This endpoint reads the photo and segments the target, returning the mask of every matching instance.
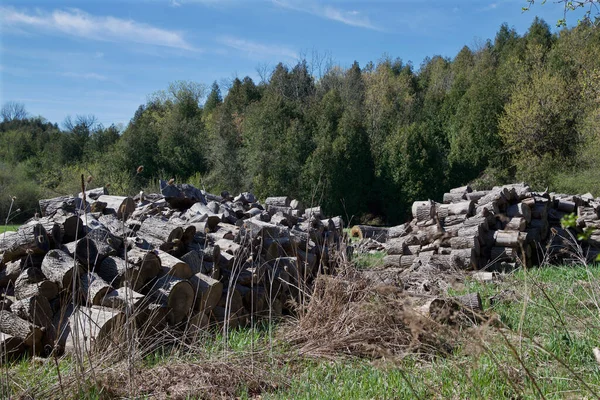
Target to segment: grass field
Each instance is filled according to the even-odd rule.
[[[1,226],[0,227],[0,233],[3,233],[7,231],[16,231],[20,225],[3,225]]]
[[[497,282],[484,284],[467,279],[462,286],[450,292],[456,294],[477,291],[481,294],[488,319],[480,324],[455,330],[455,345],[450,354],[431,357],[409,353],[384,357],[357,357],[350,354],[319,358],[300,353],[298,347],[286,340],[290,327],[297,330],[297,321],[288,321],[279,325],[232,331],[227,338],[214,334],[186,346],[155,351],[136,362],[114,364],[99,360],[83,373],[77,371],[78,362],[67,358],[58,361],[63,389],[59,383],[57,368],[52,359],[40,364],[25,361],[2,367],[3,396],[16,396],[28,393],[35,397],[108,398],[118,397],[199,398],[230,397],[274,399],[310,399],[463,398],[528,399],[597,398],[600,393],[600,370],[592,351],[600,344],[598,334],[600,327],[600,267],[568,266],[522,270],[501,277]]]

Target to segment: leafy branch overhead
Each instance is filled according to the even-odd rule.
[[[558,4],[562,4],[564,8],[563,18],[557,20],[557,26],[562,27],[566,27],[567,23],[568,13],[581,12],[582,14],[578,22],[581,23],[590,23],[597,26],[600,24],[600,8],[597,0],[558,0],[553,2]],[[529,11],[536,2],[536,0],[527,0],[528,5],[523,7],[523,11]],[[538,1],[538,3],[545,4],[547,0]]]

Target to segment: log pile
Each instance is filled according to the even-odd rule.
[[[384,265],[403,269],[430,266],[439,270],[456,269],[480,269],[501,270],[514,268],[516,264],[529,265],[541,262],[540,255],[572,245],[577,235],[586,229],[590,229],[589,239],[583,242],[580,253],[592,260],[600,251],[600,199],[595,199],[589,194],[583,196],[533,192],[528,185],[522,183],[495,187],[485,191],[474,191],[468,186],[453,189],[443,195],[443,203],[428,201],[416,201],[412,207],[412,222],[388,229],[388,234],[382,234],[379,227],[379,237],[385,237],[384,244],[388,254],[384,261]],[[577,224],[576,228],[562,229],[560,219],[572,213],[577,213]],[[556,251],[552,255],[559,256],[565,252]]]
[[[0,363],[26,354],[46,356],[63,352],[102,350],[125,341],[126,324],[130,324],[140,338],[159,334],[163,328],[186,335],[191,331],[225,324],[229,327],[247,324],[251,318],[275,317],[294,312],[310,288],[317,273],[334,271],[338,254],[347,254],[342,239],[343,220],[339,217],[323,218],[320,207],[303,208],[299,201],[282,196],[267,198],[262,205],[252,193],[242,193],[234,197],[225,192],[215,195],[198,190],[192,186],[161,182],[162,193],[130,197],[112,196],[103,188],[89,190],[76,196],[40,200],[41,215],[21,226],[17,232],[0,235],[0,335],[1,345]]]

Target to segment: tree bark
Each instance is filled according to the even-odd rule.
[[[191,269],[189,265],[183,261],[165,252],[158,250],[157,254],[161,262],[161,271],[159,272],[159,276],[163,276],[167,275],[172,276],[176,278],[182,279],[186,279],[190,278],[193,274]]]
[[[96,200],[107,204],[107,209],[112,209],[116,215],[118,219],[123,220],[128,219],[131,214],[135,211],[136,206],[134,200],[130,197],[119,196],[105,195],[100,195]]]
[[[0,332],[10,335],[15,338],[21,339],[27,347],[35,347],[36,349],[41,351],[41,342],[43,334],[43,330],[39,327],[21,318],[15,314],[5,310],[0,310]]]
[[[57,284],[48,280],[40,269],[32,267],[22,271],[18,278],[16,280],[14,290],[15,298],[19,300],[36,295],[42,295],[50,300],[58,296],[59,289]]]
[[[44,254],[49,250],[50,246],[46,230],[41,224],[35,224],[31,225],[26,225],[22,226],[18,229],[17,233],[9,236],[0,236],[0,252],[3,262],[13,261],[29,254]]]
[[[115,290],[95,272],[86,272],[81,277],[81,283],[82,289],[87,299],[88,305],[95,305],[97,306],[102,305],[104,297],[111,291]]]
[[[51,250],[44,258],[41,269],[45,276],[52,282],[56,283],[60,290],[65,290],[70,291],[72,286],[72,281],[74,277],[78,277],[84,273],[84,270],[80,263],[64,252],[60,250]]]
[[[96,306],[92,307],[77,307],[72,313],[69,318],[68,328],[62,333],[68,335],[64,340],[64,345],[66,353],[71,353],[80,352],[83,356],[88,352],[106,351],[110,346],[122,343],[125,337],[125,331],[123,327],[125,322],[125,316],[121,311],[109,308]]]

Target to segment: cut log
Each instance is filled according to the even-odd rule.
[[[22,339],[15,337],[5,333],[0,332],[0,364],[4,364],[6,362],[10,362],[16,360],[25,354],[26,348]]]
[[[494,236],[495,242],[495,246],[502,247],[518,247],[521,242],[519,236],[519,231],[505,231],[501,230],[495,232]]]
[[[100,305],[107,307],[119,309],[124,311],[126,315],[130,315],[139,313],[145,304],[145,296],[137,292],[126,286],[109,292],[103,297]]]
[[[65,330],[61,332],[61,338],[58,343],[64,343],[65,352],[70,353],[75,353],[86,354],[90,352],[106,351],[109,347],[121,344],[125,338],[125,314],[119,310],[103,307],[95,306],[93,307],[77,307],[70,316],[68,325]]]
[[[0,310],[0,332],[22,340],[27,347],[35,347],[37,351],[41,351],[41,342],[43,334],[43,329],[34,325],[28,321],[19,317],[15,314],[5,310]]]
[[[197,273],[189,279],[190,283],[195,291],[194,311],[199,312],[207,312],[213,309],[218,303],[223,291],[223,284],[219,281],[214,279],[207,275],[201,273]]]
[[[323,216],[320,205],[315,207],[307,208],[306,208],[304,212],[304,218],[309,219],[314,216],[317,218],[322,218]]]
[[[104,297],[111,291],[115,290],[95,272],[88,272],[81,275],[81,284],[83,292],[87,299],[88,305],[102,305]]]
[[[168,275],[181,279],[186,279],[190,278],[193,274],[191,269],[189,265],[183,261],[163,251],[158,250],[157,255],[161,262],[161,271],[159,272],[159,276],[163,276]]]
[[[443,198],[443,203],[447,204],[461,202],[466,199],[466,194],[467,193],[464,192],[460,193],[444,193]]]
[[[91,189],[85,191],[85,195],[88,201],[93,200],[97,200],[99,197],[104,195],[108,195],[108,189],[105,187],[101,187],[97,188]],[[83,194],[81,191],[78,195],[79,198],[83,198]]]
[[[466,308],[475,312],[479,313],[483,312],[483,307],[481,298],[478,292],[470,293],[463,295],[454,297],[453,299]]]
[[[3,235],[0,239],[0,252],[3,262],[7,262],[16,260],[28,254],[44,254],[49,250],[50,245],[46,231],[42,224],[22,225],[18,230],[16,234],[9,235]]]
[[[52,321],[52,317],[53,315],[50,303],[46,297],[40,295],[36,295],[31,297],[15,301],[11,306],[11,311],[19,317],[32,323],[37,326],[45,329],[44,342],[50,344],[56,339],[56,333]]]
[[[379,242],[384,243],[387,241],[388,228],[384,227],[371,226],[365,225],[354,225],[351,229],[351,237],[356,237],[362,239],[370,238]]]
[[[150,295],[158,304],[162,304],[170,308],[171,312],[169,316],[169,322],[174,325],[182,322],[191,310],[194,304],[194,290],[192,286],[188,281],[169,275],[165,275],[157,280],[150,290]]]
[[[411,209],[413,218],[415,218],[419,221],[424,221],[433,218],[434,212],[435,210],[434,203],[430,201],[417,201],[413,203]]]
[[[496,246],[491,249],[490,257],[490,261],[495,262],[506,261],[513,262],[517,260],[518,256],[518,250],[514,248],[510,247],[500,247]]]
[[[383,268],[397,268],[400,266],[400,262],[402,255],[385,255],[382,261],[383,265]]]
[[[440,205],[441,207],[447,209],[448,216],[457,215],[465,215],[468,217],[473,215],[475,209],[473,201],[468,200],[466,201],[455,202],[451,204]]]
[[[265,205],[269,206],[290,207],[291,200],[289,197],[285,196],[280,196],[282,197],[267,197],[265,201]]]
[[[528,224],[531,220],[531,209],[525,204],[523,203],[519,203],[508,207],[506,213],[509,218],[518,217],[523,217],[526,221]]]
[[[20,260],[9,262],[5,264],[0,262],[0,287],[4,288],[5,287],[13,285],[21,273],[21,263]]]
[[[100,256],[98,250],[94,241],[87,238],[82,238],[75,242],[68,243],[63,246],[62,250],[68,253],[72,257],[76,258],[84,267],[92,271],[97,262],[101,262]]]
[[[459,236],[450,238],[448,241],[452,249],[473,249],[478,256],[480,253],[480,240],[478,236],[472,235],[474,236]]]
[[[488,191],[474,191],[470,193],[467,193],[466,195],[466,199],[474,202],[478,202],[478,201],[489,193]]]
[[[48,280],[57,284],[60,290],[65,290],[70,291],[72,287],[74,277],[77,277],[84,273],[84,269],[81,264],[68,254],[60,250],[51,250],[46,255],[43,260],[41,269]]]
[[[70,196],[62,196],[57,198],[45,199],[39,200],[39,205],[41,212],[42,216],[52,216],[61,210],[71,213],[83,212],[83,202],[81,198]]]
[[[450,189],[449,193],[471,193],[472,191],[472,189],[470,185],[466,185],[464,186],[458,187],[456,188]]]
[[[61,229],[62,243],[67,243],[78,240],[84,236],[84,230],[83,223],[79,216],[70,214],[63,214],[62,212],[58,212],[52,217],[55,222],[58,223]]]
[[[21,272],[21,273],[15,282],[14,293],[17,300],[25,299],[26,298],[37,295],[42,295],[50,300],[58,296],[59,289],[57,284],[48,280],[40,269],[36,268],[29,268]]]
[[[130,197],[120,196],[104,195],[100,195],[96,200],[107,204],[106,209],[111,210],[115,213],[118,219],[123,220],[128,219],[131,214],[135,211],[136,206],[134,200]]]
[[[462,269],[479,269],[479,258],[477,253],[472,249],[456,249],[451,251],[451,254],[455,262],[455,267]]]
[[[514,217],[510,219],[510,220],[505,226],[505,230],[525,231],[527,224],[526,219],[523,217]]]
[[[418,256],[414,255],[403,255],[400,260],[400,266],[402,269],[406,269],[412,267],[415,262],[419,259]]]

